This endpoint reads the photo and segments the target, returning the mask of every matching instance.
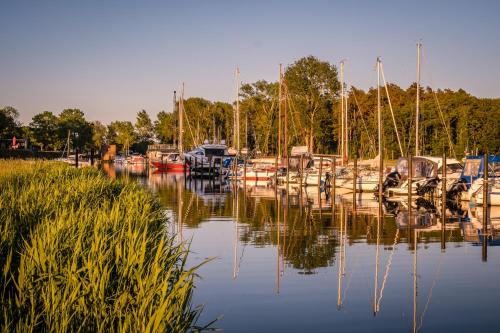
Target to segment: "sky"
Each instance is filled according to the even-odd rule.
[[[301,57],[312,55],[337,65],[341,59],[346,59],[345,73],[347,84],[366,89],[376,85],[375,61],[378,55],[382,58],[386,79],[405,88],[416,80],[416,43],[423,42],[422,84],[437,88],[464,89],[477,97],[500,97],[500,1],[285,1],[189,1],[75,1],[16,1],[0,0],[0,107],[10,105],[19,110],[22,122],[29,123],[33,115],[47,110],[57,114],[66,108],[80,108],[89,120],[99,120],[106,123],[116,120],[134,120],[138,111],[145,109],[154,120],[158,111],[172,111],[172,94],[185,82],[185,98],[194,96],[230,102],[235,98],[235,68],[240,67],[241,82],[253,82],[260,79],[274,81],[278,78],[279,64],[290,65]]]

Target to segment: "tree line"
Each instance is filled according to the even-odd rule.
[[[276,154],[278,147],[278,129],[280,122],[284,132],[284,114],[287,114],[287,130],[289,147],[296,145],[306,145],[315,153],[338,153],[340,144],[340,86],[336,65],[309,55],[296,61],[285,69],[281,83],[262,80],[251,83],[242,83],[240,91],[240,146],[260,151],[264,154]],[[122,147],[126,146],[143,152],[150,142],[177,143],[179,106],[171,112],[160,111],[153,122],[145,110],[138,111],[135,123],[117,120],[105,125],[98,121],[89,122],[82,111],[77,109],[65,109],[58,116],[48,110],[36,115],[28,125],[22,127],[17,120],[19,112],[11,107],[4,107],[0,112],[0,137],[7,138],[15,134],[29,139],[32,145],[44,150],[58,150],[63,148],[69,132],[78,136],[71,138],[75,145],[81,149],[102,149],[111,143]],[[419,141],[422,154],[439,155],[444,152],[460,157],[467,153],[481,152],[487,149],[491,153],[498,153],[500,145],[500,99],[477,98],[462,90],[433,90],[429,87],[420,87],[420,126]],[[188,148],[207,140],[225,140],[229,145],[233,144],[233,133],[235,104],[208,100],[198,97],[192,97],[183,101],[184,116],[184,147]],[[396,125],[404,154],[413,153],[415,145],[415,116],[417,87],[415,83],[405,89],[391,83],[387,85],[388,96],[382,88],[383,140],[386,158],[395,158],[401,155],[389,106],[389,96],[392,106]],[[346,87],[347,96],[349,151],[361,157],[374,157],[377,143],[377,90],[374,86],[366,91],[353,86]]]

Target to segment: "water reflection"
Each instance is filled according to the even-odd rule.
[[[486,328],[496,317],[493,310],[480,313],[473,305],[460,302],[461,298],[483,297],[486,304],[494,305],[500,294],[497,283],[500,273],[498,256],[491,255],[495,249],[485,247],[500,244],[500,210],[496,207],[490,208],[487,234],[483,233],[483,209],[455,202],[448,202],[444,205],[438,200],[378,200],[371,194],[333,194],[313,186],[300,189],[296,186],[277,188],[261,186],[244,186],[223,182],[218,179],[192,179],[181,173],[157,173],[147,169],[108,166],[104,169],[111,177],[140,182],[156,193],[172,217],[171,230],[178,233],[180,240],[192,240],[193,262],[209,257],[218,257],[216,261],[202,268],[202,276],[196,296],[207,308],[202,317],[210,319],[224,313],[225,318],[219,326],[230,331],[329,331],[332,324],[339,322],[354,331],[436,331],[453,327],[458,330]],[[269,320],[262,323],[249,320],[245,315],[248,311]],[[441,319],[451,312],[449,308],[464,316],[455,316],[453,325]],[[368,320],[367,313],[375,314],[377,321]],[[272,296],[282,297],[288,302],[280,302]],[[480,259],[494,261],[485,266]],[[331,312],[337,308],[338,315]]]

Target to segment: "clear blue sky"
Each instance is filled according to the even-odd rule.
[[[172,92],[184,81],[186,85],[186,97],[199,96],[212,100],[231,101],[234,97],[234,67],[240,66],[242,82],[252,82],[259,79],[277,80],[279,63],[289,64],[301,57],[311,54],[336,64],[343,58],[347,59],[346,74],[348,83],[364,89],[376,84],[374,67],[377,55],[382,57],[387,79],[407,88],[415,79],[416,44],[420,39],[424,43],[425,61],[422,68],[422,82],[436,87],[456,89],[462,88],[479,97],[500,97],[500,1],[200,1],[4,1],[0,1],[0,106],[11,105],[21,111],[21,121],[28,122],[34,114],[47,110],[58,114],[62,109],[72,107],[83,109],[88,120],[100,120],[107,123],[114,119],[133,120],[140,109],[145,109],[153,117],[161,110],[171,111]]]

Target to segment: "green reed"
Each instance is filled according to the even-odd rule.
[[[96,170],[90,168],[77,170],[63,164],[43,162],[0,161],[0,257],[1,280],[0,300],[2,308],[0,323],[1,331],[130,331],[153,332],[160,331],[179,332],[200,330],[196,323],[202,308],[191,306],[196,268],[186,269],[187,249],[181,244],[176,244],[173,235],[167,233],[167,220],[157,198],[136,184],[125,184],[108,179]]]

